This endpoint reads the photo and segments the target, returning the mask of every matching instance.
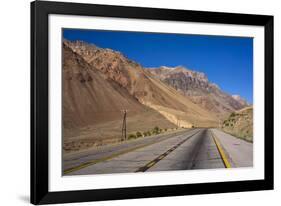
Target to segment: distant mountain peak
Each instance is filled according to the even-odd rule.
[[[236,95],[232,95],[232,99],[233,98],[237,101],[238,101],[242,104],[246,106],[249,106],[249,103],[243,98],[239,95],[235,94]]]
[[[197,71],[192,70],[180,65],[179,66],[171,67],[165,66],[161,66],[157,68],[147,68],[148,71],[151,71],[151,73],[159,75],[164,75],[165,77],[170,76],[179,75],[183,75],[186,77],[188,77],[200,80],[201,81],[208,82],[208,79],[205,73]],[[160,77],[161,79],[161,76]]]
[[[89,48],[90,47],[98,49],[98,48],[95,44],[91,43],[88,43],[84,41],[80,40],[71,41],[66,39],[63,40],[64,44],[65,44],[72,47],[72,48],[77,47],[75,48],[85,49],[85,47]]]
[[[217,114],[229,113],[230,112],[241,109],[246,106],[248,106],[247,102],[240,97],[236,96],[233,97],[220,89],[218,85],[209,81],[207,76],[205,73],[192,70],[186,68],[182,66],[172,67],[165,67],[161,67],[152,69],[148,69],[153,75],[172,87],[190,97],[193,101],[195,103],[200,105],[204,108]]]
[[[237,99],[241,99],[240,95],[236,94],[232,95],[233,98],[239,100]]]

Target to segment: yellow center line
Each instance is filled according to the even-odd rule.
[[[165,156],[163,153],[159,158],[159,159],[163,159]]]
[[[218,139],[214,134],[211,130],[211,132],[212,136],[216,145],[220,155],[226,168],[231,168],[231,165],[229,161],[228,160],[227,156],[224,151],[224,150],[221,145]]]
[[[151,162],[147,165],[147,167],[151,167],[157,162],[153,161]]]
[[[70,173],[84,168],[101,162],[108,160],[133,151],[139,149],[143,148],[147,146],[153,145],[153,144],[161,142],[167,139],[168,138],[164,138],[164,139],[158,142],[151,142],[147,144],[142,145],[129,149],[119,152],[113,154],[99,159],[89,161],[81,164],[77,166],[72,167],[63,171],[64,174],[68,174]],[[190,131],[194,130],[192,129],[193,130],[188,130]],[[177,133],[176,135],[178,135]]]
[[[87,162],[77,166],[64,170],[64,174],[67,174],[84,168],[92,165],[95,164],[111,159],[119,156],[130,152],[135,150],[140,149],[147,146],[154,144],[155,143],[151,143],[143,145],[136,147],[134,147],[130,149],[122,151],[118,153],[113,154],[106,157],[90,161]]]
[[[144,172],[150,168],[158,162],[168,155],[176,149],[185,142],[192,137],[200,132],[200,130],[197,132],[196,132],[193,134],[189,136],[185,139],[179,143],[175,146],[171,148],[164,153],[159,156],[145,165],[145,166],[139,168],[134,172]]]

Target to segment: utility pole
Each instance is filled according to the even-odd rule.
[[[122,136],[121,140],[126,140],[127,139],[126,134],[126,120],[127,110],[122,110],[123,114],[123,118],[122,131]]]
[[[181,119],[179,118],[177,118],[177,124],[176,122],[177,128],[180,128],[180,123]]]

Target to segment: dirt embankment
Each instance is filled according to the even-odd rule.
[[[253,107],[249,107],[245,108],[236,112],[231,113],[227,119],[222,123],[222,129],[226,132],[231,134],[242,139],[244,139],[248,141],[253,142]]]

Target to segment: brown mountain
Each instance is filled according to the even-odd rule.
[[[180,126],[191,127],[192,125],[199,126],[216,126],[218,122],[216,117],[208,111],[199,106],[193,102],[186,96],[180,93],[175,89],[173,87],[169,86],[153,76],[137,63],[128,59],[122,53],[109,49],[105,49],[79,41],[72,42],[68,41],[64,41],[64,45],[74,53],[77,56],[85,62],[82,62],[88,64],[89,70],[94,70],[100,74],[107,83],[114,89],[119,85],[118,89],[123,92],[122,95],[127,99],[128,99],[126,95],[130,95],[130,99],[134,99],[143,106],[148,107],[159,113],[172,124],[176,124]],[[104,88],[108,88],[108,84],[103,86],[93,85],[99,92],[103,92]],[[98,100],[91,104],[87,104],[90,108],[103,102]],[[119,98],[113,98],[110,103],[119,101]],[[90,93],[94,95],[96,91],[90,88],[93,92]],[[123,108],[127,109],[127,106],[122,103]],[[126,90],[128,94],[124,95],[124,90]],[[66,61],[69,57],[64,57]],[[111,91],[106,94],[110,95]],[[102,111],[99,108],[98,111]],[[89,117],[90,120],[93,117]]]
[[[204,73],[200,72],[193,71],[181,66],[175,67],[163,67],[157,68],[151,68],[146,70],[155,76],[154,77],[159,79],[176,89],[176,90],[189,97],[193,103],[197,104],[201,106],[205,109],[213,113],[217,114],[220,118],[226,114],[243,108],[248,106],[247,102],[240,97],[236,95],[232,96],[222,91],[216,84],[209,82],[208,78]]]
[[[103,119],[110,120],[120,117],[120,111],[123,109],[135,110],[137,112],[141,112],[144,110],[144,106],[137,101],[133,96],[129,95],[125,89],[114,81],[109,79],[101,72],[90,65],[79,55],[75,53],[64,44],[63,80],[64,86],[63,84],[64,93],[63,91],[64,107],[64,125],[66,128],[86,126],[97,122],[101,122]]]
[[[155,110],[148,107],[142,104],[132,95],[128,91],[123,85],[109,77],[108,75],[86,62],[82,56],[77,53],[65,43],[63,45],[63,102],[64,150],[75,150],[92,146],[98,144],[103,144],[107,142],[114,142],[120,140],[123,116],[122,110],[128,110],[127,121],[127,130],[128,134],[132,132],[149,130],[156,126],[163,128],[175,128],[176,126]]]

